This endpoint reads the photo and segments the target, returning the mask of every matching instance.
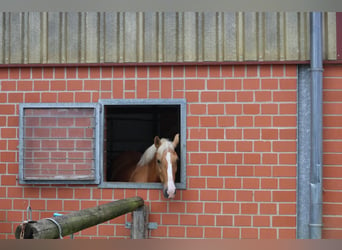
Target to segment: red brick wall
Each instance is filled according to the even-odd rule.
[[[10,68],[0,70],[0,238],[13,238],[15,227],[26,218],[26,208],[30,204],[33,210],[33,220],[51,216],[54,212],[68,212],[112,201],[113,200],[138,195],[145,199],[151,210],[150,221],[158,223],[158,229],[151,231],[151,238],[295,238],[296,218],[296,65],[261,65],[261,66],[163,66],[163,67]],[[18,185],[18,102],[97,102],[99,98],[187,98],[187,190],[178,191],[175,200],[166,201],[159,190],[99,189],[96,185]],[[330,224],[325,228],[325,237],[338,236],[337,223],[333,218],[342,214],[337,207],[341,200],[337,188],[342,182],[336,177],[337,162],[341,158],[334,154],[340,142],[335,140],[324,141],[330,145],[329,158],[325,153],[325,164],[333,165],[325,168],[325,189],[329,191],[324,196],[329,205],[324,205],[325,223]],[[75,238],[129,238],[129,230],[124,228],[125,221],[131,219],[129,214],[75,234]],[[325,124],[331,124],[331,128],[325,130],[325,138],[336,138],[333,128],[340,125],[333,125],[341,119],[325,119]],[[325,92],[325,98],[338,102],[336,91]],[[336,77],[326,81],[331,83],[324,86],[331,86],[332,89],[338,88]],[[331,110],[338,116],[342,110],[325,104],[325,110]],[[330,68],[324,72],[333,76],[338,69]],[[339,128],[334,128],[341,135]]]
[[[342,238],[342,172],[342,90],[342,64],[338,65],[333,65],[325,66],[323,76],[324,76],[323,87],[324,88],[323,97],[324,104],[323,105],[323,176],[323,234],[323,238]]]

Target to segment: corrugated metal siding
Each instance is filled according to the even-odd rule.
[[[30,12],[6,13],[2,12],[0,18],[0,64],[91,63],[128,63],[183,62],[266,61],[309,60],[309,13],[285,12],[227,12],[117,12],[113,13],[87,12]],[[324,13],[324,32],[325,36],[324,59],[329,60],[336,60],[336,13]]]

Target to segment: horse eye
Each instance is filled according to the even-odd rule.
[[[160,164],[161,164],[161,162],[158,158],[157,160],[157,163]]]

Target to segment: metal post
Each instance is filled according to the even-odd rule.
[[[311,42],[311,63],[312,85],[312,99],[311,140],[312,147],[311,156],[311,166],[310,183],[311,193],[310,216],[310,222],[309,226],[310,230],[310,239],[321,239],[322,229],[322,77],[323,73],[322,60],[322,12],[313,12],[310,14]]]
[[[309,65],[299,65],[297,70],[298,74],[297,91],[297,193],[297,200],[296,205],[297,217],[296,215],[297,223],[296,222],[297,228],[296,234],[297,239],[309,239],[309,227],[310,205],[310,196],[308,195],[310,192],[310,174],[311,152],[311,73]]]

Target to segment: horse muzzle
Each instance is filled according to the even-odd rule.
[[[167,189],[169,188],[164,188],[166,189],[163,189],[163,193],[164,197],[170,199],[174,198],[176,193],[176,189],[172,190]]]

